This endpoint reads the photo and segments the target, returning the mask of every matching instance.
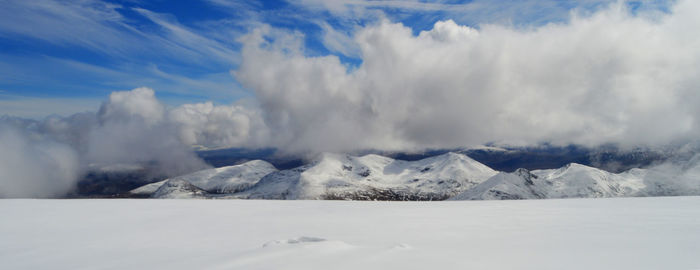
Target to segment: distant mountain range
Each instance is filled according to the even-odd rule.
[[[700,195],[700,167],[691,164],[683,168],[656,166],[649,169],[634,168],[620,173],[615,173],[573,162],[556,169],[532,170],[521,168],[511,172],[499,172],[469,157],[463,153],[448,152],[444,154],[417,160],[400,160],[374,154],[359,156],[326,153],[309,163],[295,168],[278,170],[270,163],[260,160],[249,161],[242,164],[200,171],[150,184],[132,190],[130,194],[134,196],[159,198],[286,199],[391,200],[456,200],[582,198],[648,196]],[[482,149],[478,151],[506,151],[497,149]]]
[[[559,168],[570,163],[576,163],[598,168],[612,172],[620,172],[635,168],[641,168],[663,161],[678,154],[676,150],[658,149],[623,149],[613,146],[588,147],[574,145],[562,146],[541,145],[529,147],[518,147],[488,146],[458,149],[434,149],[415,153],[411,152],[393,152],[368,150],[349,153],[356,156],[375,154],[401,160],[413,161],[444,154],[450,152],[461,153],[495,170],[510,172],[523,168],[530,170]],[[303,157],[279,153],[274,149],[246,149],[232,148],[230,149],[202,150],[197,152],[200,157],[208,163],[215,167],[230,166],[257,159],[269,162],[279,169],[289,169],[301,166],[306,163]]]

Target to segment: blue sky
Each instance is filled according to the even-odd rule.
[[[361,65],[362,59],[348,43],[356,29],[383,19],[402,23],[417,32],[431,28],[436,21],[450,19],[458,23],[478,28],[484,24],[505,24],[518,29],[565,21],[572,11],[583,13],[594,11],[612,2],[607,0],[567,1],[542,0],[506,1],[370,1],[354,0],[248,1],[210,0],[192,1],[136,0],[114,1],[85,0],[77,1],[44,1],[0,0],[0,115],[5,114],[36,118],[56,113],[65,115],[86,110],[95,110],[111,92],[145,86],[155,89],[159,99],[169,105],[210,101],[219,104],[228,104],[242,98],[254,98],[252,92],[241,87],[230,73],[239,66],[241,45],[236,40],[261,24],[304,34],[305,53],[310,56],[335,54],[350,68]],[[628,1],[626,5],[633,9],[665,9],[668,1]]]

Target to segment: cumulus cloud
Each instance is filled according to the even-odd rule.
[[[385,20],[361,29],[353,37],[363,62],[357,69],[348,69],[336,56],[310,57],[303,55],[302,38],[267,27],[259,28],[240,40],[243,44],[241,65],[234,73],[238,81],[255,92],[264,113],[265,120],[273,135],[271,144],[292,151],[342,151],[360,148],[415,149],[431,147],[455,147],[493,142],[528,144],[541,142],[592,145],[614,143],[628,146],[655,145],[695,138],[700,134],[700,78],[695,73],[700,67],[700,36],[692,34],[700,25],[698,1],[678,1],[667,14],[629,11],[622,2],[592,14],[580,15],[573,13],[567,22],[523,29],[497,25],[483,25],[478,29],[459,25],[450,20],[437,22],[433,29],[414,35],[411,28]]]
[[[86,112],[67,117],[51,116],[40,121],[9,117],[0,117],[0,197],[50,197],[63,195],[72,189],[82,173],[90,170],[117,165],[146,165],[159,175],[173,176],[209,167],[193,152],[192,145],[211,147],[254,147],[262,145],[267,137],[265,127],[259,111],[253,106],[242,103],[226,106],[216,106],[211,103],[188,104],[173,108],[167,108],[157,99],[153,90],[148,88],[139,88],[129,91],[113,92],[97,112]]]
[[[154,163],[161,173],[168,175],[174,175],[189,172],[207,167],[202,161],[194,154],[188,146],[180,141],[176,127],[165,119],[166,113],[164,106],[155,98],[154,90],[147,88],[139,88],[129,91],[115,92],[110,95],[109,100],[104,103],[97,114],[99,124],[91,129],[87,135],[87,150],[84,154],[87,161],[97,165]]]
[[[141,121],[149,125],[156,124],[162,120],[164,116],[164,107],[155,97],[155,92],[151,89],[142,87],[128,91],[114,92],[110,94],[109,100],[102,105],[98,114],[102,123],[117,122],[126,122],[136,120]]]
[[[173,108],[166,108],[155,96],[155,92],[149,88],[139,88],[129,91],[113,92],[108,101],[104,102],[96,116],[98,124],[79,136],[84,136],[83,141],[87,146],[84,156],[88,162],[107,165],[117,163],[155,163],[164,175],[178,175],[207,167],[192,151],[192,145],[210,148],[227,147],[248,147],[252,148],[262,146],[267,137],[266,129],[259,111],[255,107],[242,102],[228,106],[216,106],[212,103],[186,104]],[[68,128],[65,130],[75,130],[75,128]],[[66,136],[73,139],[77,136]]]
[[[229,106],[216,106],[209,102],[205,103],[191,104],[186,104],[173,109],[168,114],[169,120],[177,125],[180,140],[187,145],[197,145],[209,148],[224,147],[243,147],[254,148],[268,145],[269,135],[261,113],[255,105],[248,105],[241,103]]]

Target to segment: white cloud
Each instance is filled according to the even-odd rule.
[[[208,15],[182,25],[173,15],[155,12],[133,6],[151,7],[140,2],[113,4],[100,0],[62,1],[45,0],[29,1],[10,1],[0,0],[0,37],[9,45],[20,49],[23,53],[12,50],[0,53],[0,74],[0,83],[4,84],[3,89],[23,98],[14,105],[0,106],[0,112],[36,118],[54,113],[66,114],[71,112],[72,105],[78,103],[83,109],[86,103],[81,100],[68,98],[60,99],[71,103],[60,107],[59,100],[50,106],[34,106],[47,103],[38,98],[28,98],[33,95],[42,96],[70,95],[75,97],[100,96],[115,90],[123,90],[145,85],[170,93],[168,103],[175,104],[174,100],[182,97],[231,101],[250,95],[238,87],[228,71],[240,61],[238,45],[234,40],[249,27],[248,18],[242,19],[238,18],[207,21]],[[22,103],[28,106],[18,106]]]
[[[145,122],[146,124],[153,125],[163,120],[165,109],[155,97],[155,92],[151,89],[142,87],[129,91],[113,92],[110,96],[108,101],[104,103],[100,109],[99,116],[101,121],[105,122],[114,121],[131,121],[134,119]]]
[[[205,0],[205,1],[217,6],[229,8],[240,12],[241,8],[243,10],[256,9],[262,7],[262,2],[255,0]]]
[[[133,164],[146,165],[159,175],[172,176],[183,174],[208,167],[192,150],[193,145],[212,147],[258,147],[267,145],[269,134],[257,107],[242,101],[229,106],[216,106],[211,103],[189,104],[167,109],[155,96],[155,92],[149,88],[138,88],[130,91],[113,92],[97,113],[91,112],[80,113],[65,117],[55,115],[41,120],[32,120],[13,117],[0,117],[0,197],[47,197],[60,196],[71,190],[80,175],[88,169],[120,164],[129,165]]]
[[[321,22],[319,25],[321,26],[324,32],[323,41],[324,46],[329,50],[349,57],[359,57],[360,53],[359,48],[350,35],[335,29],[327,23]]]
[[[15,36],[23,36],[37,39],[60,45],[76,45],[109,54],[121,55],[130,50],[139,50],[137,45],[145,39],[137,31],[124,23],[124,18],[115,10],[121,6],[97,1],[74,1],[64,2],[39,0],[37,1],[4,1],[0,2],[3,7],[0,12],[0,36],[10,37]]]
[[[414,36],[410,28],[386,21],[360,29],[355,36],[364,63],[356,70],[348,71],[335,56],[306,57],[292,35],[280,39],[280,32],[261,27],[243,39],[242,62],[234,74],[245,87],[254,90],[265,114],[265,119],[273,135],[273,145],[292,151],[338,151],[362,148],[401,149],[462,146],[496,141],[527,143],[547,142],[588,144],[617,143],[625,145],[658,144],[698,137],[700,96],[697,90],[700,80],[692,71],[700,69],[700,37],[691,34],[700,24],[697,14],[700,4],[693,1],[679,1],[667,15],[641,13],[633,16],[621,5],[614,5],[589,15],[573,15],[569,22],[526,29],[495,25],[482,25],[479,30],[457,25],[450,21],[438,22],[433,29]]]
[[[108,61],[102,60],[102,67],[107,66],[115,67],[120,63],[124,65],[136,63],[144,67],[154,61],[162,65],[170,65],[173,69],[181,71],[178,67],[184,64],[189,65],[187,74],[208,74],[215,70],[220,73],[234,66],[239,60],[237,46],[233,41],[234,37],[228,37],[224,40],[219,37],[220,33],[234,33],[226,25],[218,25],[214,33],[212,29],[200,29],[180,24],[175,18],[169,15],[156,13],[142,8],[129,8],[138,18],[125,17],[127,7],[98,0],[66,1],[39,0],[35,1],[0,1],[0,36],[12,41],[27,42],[39,41],[58,46],[91,53],[99,53],[103,57],[108,57]],[[37,50],[30,47],[29,56],[36,58],[46,58],[44,53],[38,55],[30,50]],[[18,56],[0,55],[9,58]],[[127,73],[135,75],[133,71]]]
[[[158,44],[166,48],[173,58],[180,57],[187,54],[187,59],[192,62],[196,62],[203,65],[207,65],[212,61],[227,63],[232,65],[238,62],[238,52],[232,49],[232,42],[228,44],[209,38],[187,27],[180,24],[174,19],[162,14],[155,13],[145,9],[139,8],[134,8],[134,10],[165,30],[168,34],[158,40]]]
[[[115,92],[111,94],[109,100],[104,103],[96,116],[100,123],[86,130],[88,134],[78,134],[86,140],[85,150],[83,157],[86,163],[101,166],[116,164],[147,164],[155,166],[163,175],[176,175],[189,172],[207,167],[204,163],[194,154],[188,146],[179,140],[176,127],[166,120],[166,111],[164,106],[155,98],[154,91],[148,88],[139,88],[129,91]]]
[[[50,141],[33,139],[25,132],[8,125],[0,124],[0,198],[29,197],[49,197],[60,196],[71,190],[77,179],[79,168],[78,155],[73,149],[66,145]]]
[[[500,23],[498,24],[534,25],[543,24],[548,22],[565,20],[569,15],[572,8],[583,10],[596,10],[608,4],[623,1],[617,0],[595,0],[563,2],[556,0],[509,0],[499,1],[481,0],[465,1],[461,3],[453,1],[386,0],[385,0],[289,0],[291,4],[314,12],[327,11],[333,15],[334,19],[343,18],[352,21],[360,19],[383,17],[388,17],[395,20],[405,18],[412,20],[419,19],[423,16],[433,21],[437,13],[441,18],[451,18],[459,22],[474,25]],[[657,9],[666,6],[655,1],[645,1],[638,1],[650,9]]]
[[[239,147],[247,147],[252,148],[265,146],[269,139],[269,134],[258,109],[243,105],[216,106],[209,102],[196,104],[186,104],[173,109],[168,114],[170,120],[177,125],[182,142],[189,145],[198,145],[211,148],[232,146]]]

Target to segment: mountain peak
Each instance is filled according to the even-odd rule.
[[[324,153],[318,159],[303,170],[289,170],[288,174],[281,171],[263,179],[249,191],[241,196],[251,198],[261,198],[344,199],[429,200],[445,199],[485,180],[497,172],[459,153],[449,153],[415,161],[396,160],[378,155],[367,155],[360,157],[340,154]]]
[[[207,192],[197,187],[185,180],[179,179],[174,179],[166,181],[152,194],[152,198],[171,199],[201,198],[206,198]]]
[[[185,175],[179,176],[162,181],[150,184],[134,189],[130,193],[138,195],[147,195],[155,193],[159,187],[170,180],[183,180],[193,185],[210,193],[232,193],[246,189],[256,183],[263,177],[268,174],[277,170],[273,165],[265,161],[259,160],[253,160],[237,165],[208,169],[199,171]]]

